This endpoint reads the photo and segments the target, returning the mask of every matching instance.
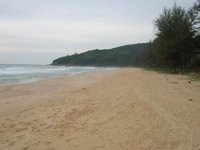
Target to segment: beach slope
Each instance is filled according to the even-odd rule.
[[[0,149],[3,150],[124,150],[200,150],[200,82],[192,81],[187,76],[175,75],[166,75],[134,68],[123,68],[121,69],[102,71],[95,71],[72,76],[67,76],[55,78],[47,79],[33,83],[6,85],[0,85]]]

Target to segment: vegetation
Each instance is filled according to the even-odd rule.
[[[133,66],[135,63],[135,58],[139,52],[143,49],[148,47],[148,43],[139,43],[141,44],[136,44],[123,46],[111,49],[105,50],[98,50],[98,49],[85,52],[80,54],[76,54],[69,56],[62,57],[55,60],[54,60],[52,64],[55,65],[59,65],[78,66]]]
[[[141,66],[159,68],[170,70],[174,69],[173,72],[177,72],[177,68],[183,71],[190,70],[196,68],[197,71],[200,66],[200,36],[199,32],[200,18],[200,5],[195,2],[194,6],[187,11],[183,8],[179,7],[175,3],[172,9],[164,9],[163,13],[156,19],[154,23],[157,30],[156,34],[156,38],[151,42],[149,48],[140,52],[137,58],[137,63]]]
[[[200,74],[190,74],[189,76],[194,79],[199,80],[200,80]]]
[[[154,70],[166,72],[186,72],[195,71],[199,70],[200,66],[200,0],[198,0],[188,11],[174,4],[173,8],[170,9],[164,8],[163,12],[154,22],[156,32],[154,40],[147,43],[128,45],[107,50],[94,50],[79,54],[75,54],[70,56],[59,58],[53,61],[52,65],[78,65],[83,66],[87,65],[100,66],[137,66],[141,67],[154,68]]]

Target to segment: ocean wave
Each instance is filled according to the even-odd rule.
[[[97,67],[82,67],[74,66],[76,67],[70,66],[59,66],[41,65],[0,65],[0,83],[15,83],[29,81],[33,81],[44,78],[58,76],[67,74],[70,75],[76,74],[89,71],[96,70],[100,70],[107,69],[109,68]]]

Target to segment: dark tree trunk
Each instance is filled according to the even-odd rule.
[[[178,68],[176,67],[178,66],[174,65],[174,73],[178,72],[177,71],[176,69]]]

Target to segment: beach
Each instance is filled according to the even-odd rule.
[[[188,77],[183,75],[176,75],[162,74],[135,68],[119,68],[121,69],[94,71],[74,75],[51,78],[31,83],[0,85],[0,149],[3,150],[200,150],[200,82],[192,80]]]

